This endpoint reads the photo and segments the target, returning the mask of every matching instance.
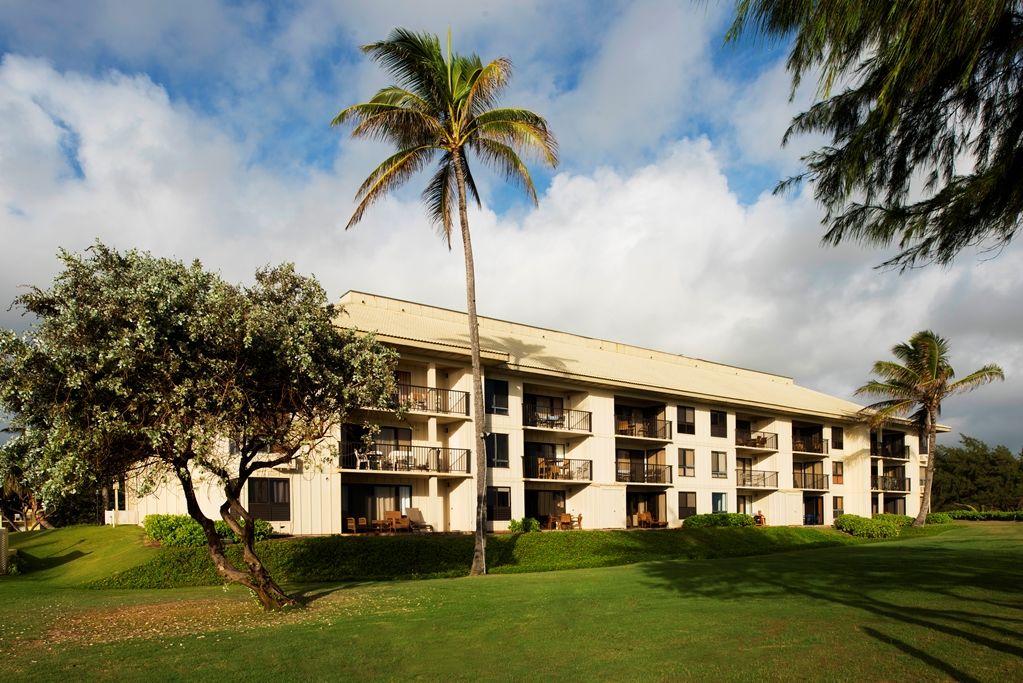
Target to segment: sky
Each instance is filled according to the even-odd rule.
[[[785,45],[756,40],[724,44],[732,3],[672,1],[456,2],[314,2],[54,0],[45,3],[0,0],[0,314],[0,326],[23,330],[30,322],[8,306],[26,285],[47,286],[58,271],[57,249],[82,251],[98,239],[120,249],[135,248],[204,265],[234,282],[249,282],[258,267],[287,261],[321,280],[332,299],[351,289],[465,310],[464,267],[458,242],[450,252],[426,217],[419,195],[428,177],[414,178],[405,189],[373,206],[358,225],[346,231],[358,185],[390,151],[380,143],[355,139],[328,123],[345,106],[367,100],[390,81],[358,48],[400,27],[452,36],[454,51],[512,59],[515,71],[502,103],[545,115],[560,144],[561,164],[554,170],[531,164],[539,195],[538,206],[475,164],[483,205],[470,211],[480,314],[791,376],[801,385],[848,399],[868,379],[871,366],[919,329],[932,329],[951,340],[951,361],[961,376],[991,361],[1002,365],[1007,380],[946,401],[941,421],[953,428],[940,442],[954,445],[960,432],[1019,452],[1023,446],[1020,407],[1023,403],[1023,243],[993,253],[970,248],[949,267],[930,266],[902,273],[875,268],[895,251],[852,244],[822,248],[821,210],[808,187],[775,196],[775,183],[801,170],[800,156],[827,140],[805,136],[780,145],[786,126],[817,94],[811,78],[794,94],[784,67]]]

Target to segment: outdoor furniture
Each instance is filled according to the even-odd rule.
[[[559,515],[547,515],[547,530],[556,530],[558,527],[559,519]]]
[[[574,528],[581,530],[582,530],[582,520],[583,518],[581,514],[579,514],[576,519],[575,526]]]
[[[346,529],[349,533],[358,534],[358,529],[355,517],[346,517]]]
[[[357,526],[357,531],[367,531],[370,527],[369,523],[366,517],[358,517]]]
[[[398,511],[385,511],[384,514],[385,519],[390,531],[397,532],[411,532],[412,528],[409,519]]]
[[[370,469],[370,462],[368,457],[360,452],[361,451],[356,450],[355,453],[356,465],[356,469]]]
[[[408,451],[392,451],[389,456],[392,467],[395,470],[410,470],[412,461],[412,453]]]
[[[418,508],[413,508],[411,507],[407,509],[407,517],[411,525],[411,530],[416,532],[427,531],[432,532],[434,531],[434,527],[425,521],[421,512]]]
[[[637,514],[637,521],[638,525],[642,528],[650,528],[652,521],[652,515],[648,512],[641,512]]]
[[[561,514],[559,520],[559,528],[563,530],[571,530],[573,527],[573,519],[571,514]]]

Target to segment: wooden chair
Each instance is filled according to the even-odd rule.
[[[384,519],[387,520],[388,524],[390,530],[396,532],[411,532],[411,524],[408,517],[404,516],[398,511],[384,511]]]
[[[364,531],[368,530],[370,526],[367,517],[358,517],[357,524],[357,529],[360,531]]]
[[[358,529],[355,517],[346,517],[346,531],[353,534],[358,534]]]
[[[418,508],[413,508],[411,507],[407,509],[407,516],[408,520],[411,525],[411,530],[416,532],[427,531],[432,532],[434,531],[434,527],[425,521],[421,512]]]
[[[559,528],[563,530],[571,530],[573,525],[573,519],[572,515],[568,514],[560,514]]]
[[[648,512],[641,512],[637,514],[637,523],[639,527],[643,528],[647,528],[651,526],[652,519],[652,515]]]
[[[576,529],[582,530],[582,523],[583,517],[580,513],[576,518],[575,527]]]

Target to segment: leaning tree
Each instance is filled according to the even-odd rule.
[[[247,480],[265,470],[300,459],[329,458],[330,448],[316,448],[353,409],[386,406],[393,389],[394,354],[372,339],[334,325],[337,312],[315,280],[298,275],[290,264],[258,271],[252,287],[233,286],[195,262],[190,265],[133,251],[121,253],[97,243],[83,256],[61,251],[63,269],[49,289],[33,288],[15,302],[37,320],[26,334],[0,333],[0,406],[11,414],[29,453],[26,466],[46,474],[38,493],[45,502],[93,482],[97,472],[135,471],[142,492],[174,480],[180,484],[190,516],[202,526],[211,558],[220,576],[250,588],[268,610],[294,603],[271,577],[255,550],[253,517],[241,501]],[[224,496],[218,514],[241,541],[243,564],[238,566],[228,558],[214,522],[203,511],[199,494],[210,484]]]
[[[422,194],[429,215],[451,247],[452,212],[457,209],[463,247],[474,402],[477,498],[475,548],[471,574],[485,574],[486,468],[483,395],[473,256],[467,211],[469,196],[479,205],[480,200],[469,164],[469,152],[522,187],[535,204],[537,197],[529,171],[519,154],[530,151],[552,167],[557,165],[557,144],[543,117],[525,109],[495,107],[509,80],[512,62],[502,57],[484,65],[477,55],[452,54],[449,39],[446,56],[436,35],[412,32],[398,28],[387,39],[361,48],[389,72],[398,83],[379,90],[370,101],[346,107],[331,121],[334,126],[355,122],[352,136],[379,139],[389,143],[398,151],[378,165],[357,191],[359,203],[347,227],[355,225],[371,204],[399,187],[436,160],[436,170]]]
[[[935,439],[942,402],[949,396],[970,391],[982,385],[1005,377],[999,365],[989,364],[956,381],[948,356],[949,346],[946,340],[928,329],[914,334],[907,343],[899,343],[891,349],[897,361],[877,361],[870,372],[878,378],[870,380],[858,389],[856,393],[882,399],[865,407],[864,412],[873,426],[879,426],[894,417],[909,417],[919,425],[927,441],[929,456],[925,471],[923,495],[919,512],[912,525],[924,526],[930,506],[932,482],[936,458]]]

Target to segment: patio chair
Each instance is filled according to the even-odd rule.
[[[384,518],[388,523],[391,531],[398,532],[411,532],[412,528],[408,517],[404,516],[398,511],[384,511]]]
[[[368,457],[359,451],[357,449],[354,454],[355,454],[356,464],[356,469],[370,469],[370,462]]]
[[[367,531],[370,527],[368,519],[365,517],[358,517],[357,524],[357,532],[362,531]]]
[[[574,528],[581,530],[582,530],[582,523],[583,517],[580,513],[576,519]]]
[[[432,532],[434,531],[434,527],[425,521],[421,512],[418,508],[409,507],[406,511],[408,519],[411,525],[411,531],[418,532],[427,531]]]
[[[561,514],[560,517],[559,528],[563,530],[571,530],[573,525],[573,520],[572,515],[568,514]]]
[[[353,534],[358,534],[358,529],[355,517],[346,517],[346,531]]]
[[[639,527],[644,528],[649,528],[652,524],[652,516],[650,512],[641,512],[637,514],[637,523]]]

